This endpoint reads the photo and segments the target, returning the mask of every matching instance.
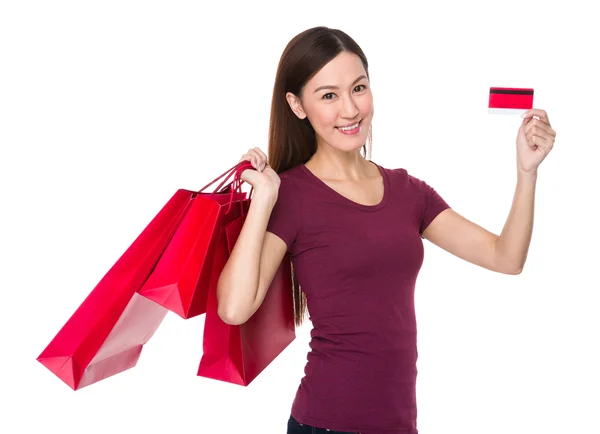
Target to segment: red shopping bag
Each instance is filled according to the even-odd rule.
[[[203,353],[197,375],[240,385],[247,386],[295,339],[295,330],[290,257],[286,254],[274,278],[260,307],[246,323],[239,325],[229,325],[222,321],[218,315],[216,288],[219,276],[230,254],[241,231],[245,217],[243,213],[240,217],[234,219],[221,229],[214,263],[215,271],[212,276],[207,305],[203,343]]]
[[[136,294],[150,273],[189,207],[192,191],[178,190],[95,287],[37,359],[68,385],[75,390],[96,382],[135,366],[144,344],[148,341],[162,321],[168,310]]]
[[[253,166],[249,161],[243,161],[201,189],[193,201],[181,224],[152,273],[138,293],[152,300],[184,318],[190,318],[205,313],[209,286],[213,269],[213,259],[220,229],[230,218],[233,204],[246,199],[246,193],[242,193],[240,187],[242,182],[240,178],[242,171]],[[233,173],[234,182],[218,192],[202,193],[207,187],[225,176],[217,191]]]
[[[36,360],[40,362],[72,388],[76,390],[135,366],[145,343],[149,340],[162,321],[168,310],[156,303],[137,293],[148,278],[192,207],[199,192],[179,189],[101,280]],[[229,187],[214,194],[220,202],[229,198],[230,208],[234,197],[246,197]],[[235,166],[227,174],[235,172],[236,180],[247,165],[245,161]]]

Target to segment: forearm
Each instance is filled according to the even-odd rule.
[[[219,277],[217,288],[217,292],[219,316],[226,321],[236,321],[236,316],[248,310],[255,300],[259,284],[260,270],[260,261],[263,243],[269,219],[276,200],[269,197],[258,195],[254,193],[253,197],[242,229],[228,260]]]
[[[496,251],[498,259],[505,269],[510,270],[515,273],[520,273],[524,267],[531,239],[533,227],[535,191],[537,179],[537,173],[533,174],[524,173],[517,171],[517,183],[513,200],[510,212],[501,234],[497,240],[496,245]]]

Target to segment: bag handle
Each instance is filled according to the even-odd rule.
[[[212,194],[214,194],[225,182],[231,175],[238,168],[246,165],[251,166],[251,163],[245,160],[240,162],[224,173],[220,175],[208,184],[196,192],[200,193],[208,187],[220,179],[224,177],[225,177],[224,181],[214,190]]]
[[[221,175],[216,178],[197,192],[200,193],[215,182],[224,177],[223,181],[219,185],[210,195],[211,196],[220,192],[224,192],[228,189],[231,189],[229,204],[226,214],[230,211],[233,200],[234,193],[242,194],[241,186],[244,182],[241,178],[241,173],[247,169],[253,168],[252,163],[246,160],[243,160]],[[228,186],[221,190],[221,187],[227,182],[233,173],[234,179]],[[240,205],[241,215],[243,216],[244,214],[242,201],[239,201]],[[252,187],[248,196],[251,197],[254,188]]]
[[[231,208],[233,201],[233,197],[234,193],[242,194],[241,187],[244,182],[241,178],[241,173],[248,168],[252,168],[252,164],[250,162],[248,165],[244,165],[236,171],[235,175],[234,180],[230,186],[231,187],[231,191],[228,210],[227,209],[226,214],[228,214]],[[244,214],[243,202],[239,200],[240,206],[240,214],[243,218]],[[249,193],[248,197],[251,198],[253,191],[253,186],[252,186]]]

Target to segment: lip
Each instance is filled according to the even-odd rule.
[[[339,126],[336,126],[336,128],[343,128],[351,126],[356,124],[358,122],[354,122],[346,125]],[[360,127],[360,123],[362,122],[362,119],[358,121]]]

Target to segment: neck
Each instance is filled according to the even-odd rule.
[[[365,159],[360,153],[360,151],[346,152],[338,152],[334,154],[317,151],[305,165],[314,173],[319,175],[323,178],[342,181],[359,181],[373,176],[374,164]]]

